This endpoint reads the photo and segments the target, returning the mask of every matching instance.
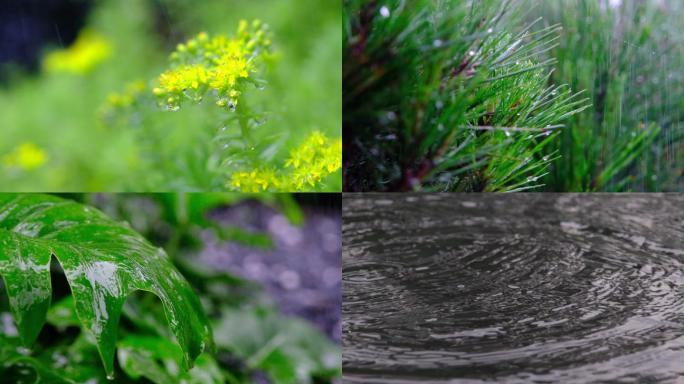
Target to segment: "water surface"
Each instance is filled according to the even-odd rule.
[[[574,383],[597,382],[683,382],[684,374],[684,195],[565,195],[543,194],[495,195],[345,195],[343,207],[343,367],[346,383],[408,383],[555,382]]]

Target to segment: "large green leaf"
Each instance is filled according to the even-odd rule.
[[[74,307],[85,331],[94,337],[108,376],[113,376],[117,331],[122,308],[128,295],[137,290],[148,291],[159,297],[171,329],[182,349],[185,368],[190,367],[195,358],[212,343],[211,331],[198,299],[190,286],[169,261],[164,251],[153,246],[126,224],[115,222],[96,209],[52,196],[24,194],[1,194],[0,199],[0,273],[3,277],[12,312],[23,343],[29,346],[35,341],[45,321],[51,298],[50,263],[53,256],[61,264],[74,297]]]

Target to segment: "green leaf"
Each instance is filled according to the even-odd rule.
[[[4,382],[21,383],[49,383],[53,384],[74,383],[64,378],[52,369],[33,357],[24,354],[20,352],[22,350],[19,341],[13,338],[7,337],[0,334],[0,376]]]
[[[197,359],[195,367],[186,372],[179,371],[178,366],[182,359],[182,352],[178,346],[161,337],[129,335],[120,342],[118,348],[118,356],[121,367],[127,375],[134,379],[144,377],[157,384],[163,384],[177,382],[181,382],[189,384],[199,384],[224,383],[223,376],[215,360],[207,354],[203,354]]]
[[[222,319],[214,326],[217,330],[217,345],[230,351],[244,360],[249,368],[266,372],[275,384],[301,384],[312,383],[314,377],[329,378],[339,376],[341,372],[341,353],[338,347],[331,342],[319,331],[308,323],[299,319],[279,316],[273,309],[245,308],[237,309],[225,308],[222,313]]]
[[[29,346],[35,341],[44,323],[51,298],[50,263],[53,255],[62,266],[74,298],[74,307],[85,331],[94,337],[108,377],[113,375],[117,330],[122,308],[128,295],[137,290],[149,291],[159,297],[171,329],[182,349],[184,367],[189,367],[197,356],[212,343],[211,331],[198,299],[190,286],[168,260],[164,251],[153,246],[126,224],[115,222],[96,209],[52,196],[24,194],[2,194],[0,198],[0,273],[3,277],[12,312],[23,343]]]
[[[47,313],[47,321],[59,329],[64,329],[68,327],[79,327],[81,324],[76,313],[72,296],[67,296],[62,299],[50,307]]]

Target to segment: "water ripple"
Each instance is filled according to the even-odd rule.
[[[684,195],[579,195],[523,194],[517,195],[349,195],[344,197],[343,306],[344,382],[385,383],[424,382],[428,383],[539,382],[678,382],[684,375]]]

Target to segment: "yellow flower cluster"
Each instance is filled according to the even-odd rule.
[[[108,120],[114,118],[117,112],[128,108],[139,102],[140,97],[143,95],[147,87],[143,80],[139,80],[126,84],[123,92],[117,93],[112,93],[108,95],[107,100],[100,108],[99,112],[102,119]]]
[[[239,172],[232,174],[228,187],[244,192],[260,192],[269,190],[292,191],[303,191],[315,188],[327,176],[339,170],[342,164],[342,139],[331,140],[320,132],[315,131],[299,146],[292,151],[282,171],[277,172],[269,168],[263,168],[247,172]]]
[[[29,142],[22,144],[12,152],[4,156],[3,161],[4,165],[9,168],[19,168],[25,170],[33,170],[43,165],[47,159],[47,155],[45,151],[34,144]]]
[[[108,96],[107,101],[110,106],[118,108],[126,107],[130,106],[135,103],[138,97],[145,91],[146,87],[145,82],[140,80],[129,83],[125,86],[125,90],[121,93],[113,93]]]
[[[307,138],[304,143],[292,151],[290,156],[285,165],[293,169],[287,179],[286,190],[301,190],[308,186],[313,187],[319,183],[322,178],[340,169],[342,164],[342,139],[330,140],[320,132],[316,131]]]
[[[234,108],[241,93],[242,86],[241,79],[248,79],[251,73],[255,72],[257,64],[270,45],[267,25],[257,20],[250,24],[243,20],[239,24],[237,36],[230,38],[220,36],[210,37],[205,31],[183,44],[179,44],[170,57],[174,67],[159,75],[158,86],[153,89],[153,93],[160,99],[160,104],[170,110],[178,110],[185,99],[200,101],[207,92],[214,91],[217,97],[216,105]]]
[[[70,47],[49,53],[45,58],[43,64],[44,69],[48,72],[62,72],[78,74],[85,74],[93,70],[96,66],[110,57],[112,53],[112,47],[108,40],[102,36],[90,30],[84,30]]]
[[[250,172],[237,172],[232,174],[230,182],[230,186],[235,189],[244,192],[260,192],[272,189],[278,190],[281,183],[280,178],[273,169],[261,169]]]

